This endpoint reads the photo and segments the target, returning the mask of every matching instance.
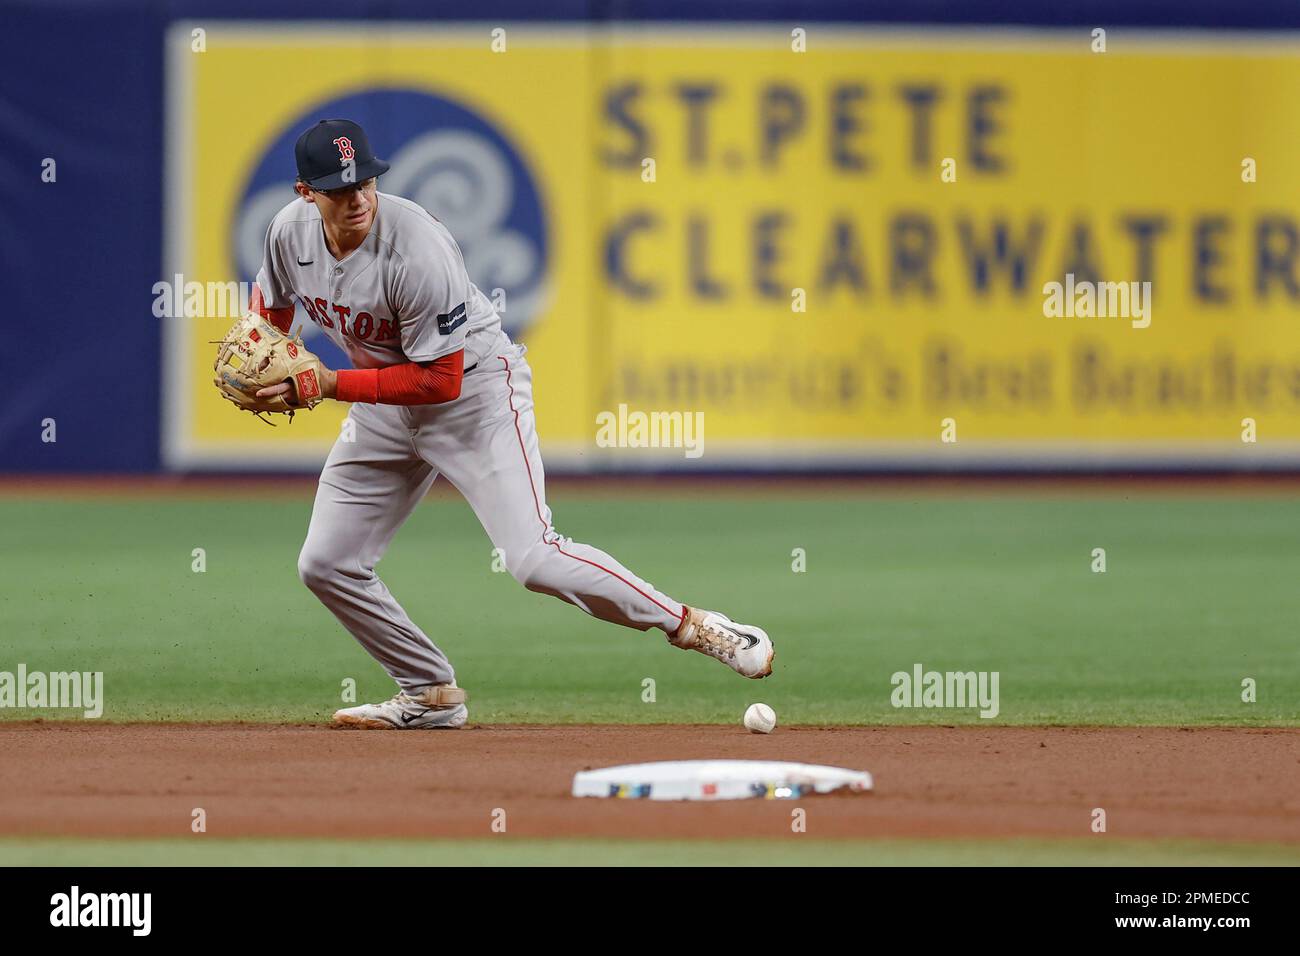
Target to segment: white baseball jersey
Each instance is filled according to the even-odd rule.
[[[339,261],[328,250],[318,207],[298,197],[277,213],[268,230],[262,267],[257,278],[267,308],[288,308],[296,301],[333,342],[345,351],[356,368],[373,368],[409,362],[427,362],[465,348],[464,368],[469,368],[487,357],[500,331],[500,319],[488,298],[469,280],[460,249],[446,227],[416,203],[378,191],[375,220],[363,244]]]

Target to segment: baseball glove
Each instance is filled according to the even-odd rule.
[[[300,338],[289,338],[261,316],[248,313],[234,325],[220,343],[214,367],[216,374],[214,382],[224,397],[261,418],[263,413],[287,413],[291,419],[297,409],[313,407],[322,400],[322,365],[318,357],[303,345]],[[257,397],[257,390],[289,381],[294,389],[283,394]]]

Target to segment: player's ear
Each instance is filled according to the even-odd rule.
[[[313,191],[304,182],[297,181],[294,186],[296,193],[306,201],[314,204],[315,202]]]

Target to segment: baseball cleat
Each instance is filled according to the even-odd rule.
[[[335,727],[368,729],[452,729],[461,727],[467,722],[466,692],[453,684],[436,685],[412,696],[401,690],[390,700],[375,704],[365,704],[336,711],[333,718]]]
[[[735,623],[721,613],[688,608],[686,619],[676,633],[668,637],[669,642],[678,647],[694,650],[715,658],[745,677],[759,679],[771,675],[774,646],[766,632],[755,626]]]

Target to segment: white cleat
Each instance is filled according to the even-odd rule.
[[[669,642],[678,647],[694,650],[715,658],[745,677],[759,679],[771,675],[774,655],[774,645],[765,631],[755,626],[735,623],[721,613],[688,608],[687,619],[675,634],[668,637]]]
[[[409,695],[403,690],[389,700],[374,704],[365,704],[336,711],[333,718],[335,727],[367,729],[453,729],[462,727],[467,722],[466,692],[453,684],[435,685],[416,695]]]

